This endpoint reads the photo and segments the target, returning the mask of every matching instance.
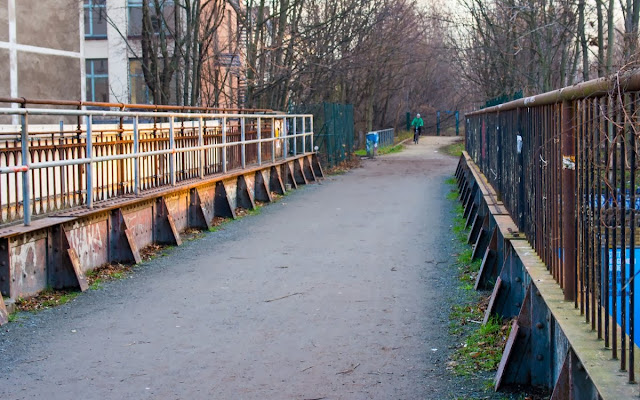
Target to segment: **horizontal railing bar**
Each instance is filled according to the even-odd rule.
[[[24,172],[30,169],[40,169],[44,168],[86,164],[128,159],[132,159],[177,153],[205,150],[209,149],[231,147],[243,144],[247,144],[269,142],[280,140],[284,138],[291,138],[305,136],[312,136],[312,131],[304,134],[299,134],[274,138],[256,139],[243,142],[232,142],[213,144],[201,146],[159,150],[149,152],[114,155],[99,157],[85,158],[69,160],[60,160],[47,162],[31,163],[26,166],[6,167],[0,167],[0,173],[9,173]],[[307,155],[307,152],[302,153]]]
[[[163,117],[194,118],[203,118],[205,121],[213,119],[250,119],[265,118],[265,114],[235,114],[231,113],[225,114],[201,113],[146,112],[135,112],[102,110],[69,110],[24,108],[18,109],[6,108],[0,108],[0,115],[43,115],[76,116],[102,116],[127,117],[125,116],[136,117],[142,117],[159,118]],[[269,118],[283,119],[288,118],[310,118],[311,114],[270,114]]]
[[[640,90],[640,70],[633,70],[607,77],[595,79],[541,94],[511,101],[509,102],[467,113],[466,116],[472,116],[510,110],[525,107],[540,106],[553,104],[562,102],[588,98],[594,96],[605,95],[618,87],[623,91],[627,92]]]

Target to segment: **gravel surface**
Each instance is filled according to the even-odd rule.
[[[266,207],[257,215],[238,220],[141,265],[131,276],[88,292],[63,306],[34,314],[22,314],[19,321],[3,326],[0,338],[0,399],[441,399],[470,398],[480,393],[482,382],[453,376],[446,368],[447,359],[458,338],[448,336],[448,314],[452,304],[461,300],[455,275],[451,203],[445,197],[450,188],[444,181],[454,173],[457,159],[440,153],[438,149],[456,138],[428,137],[398,153],[363,161],[363,167],[302,188]]]

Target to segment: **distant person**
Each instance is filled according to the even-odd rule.
[[[416,127],[418,132],[419,137],[421,135],[422,127],[424,126],[424,122],[419,113],[418,113],[414,119],[413,120],[411,124],[412,127]]]

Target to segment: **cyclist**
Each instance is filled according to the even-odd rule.
[[[424,122],[419,113],[418,113],[411,123],[411,126],[414,127],[414,143],[418,143],[419,136],[421,135],[421,131],[423,126],[424,126]]]

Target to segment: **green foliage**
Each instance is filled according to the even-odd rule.
[[[461,140],[449,145],[444,147],[442,150],[445,154],[452,156],[460,157],[460,156],[465,148],[464,142],[465,141]]]
[[[8,321],[11,322],[16,322],[20,320],[18,313],[19,312],[13,312],[8,315]]]
[[[394,144],[396,145],[387,146],[378,148],[377,153],[378,155],[382,155],[396,153],[402,151],[405,147],[401,144]],[[363,157],[367,156],[367,154],[366,149],[360,149],[353,152],[358,156]]]
[[[463,346],[458,349],[453,356],[453,360],[455,361],[454,370],[458,375],[469,375],[476,371],[490,371],[496,369],[501,359],[504,341],[509,334],[509,329],[504,329],[499,317],[491,317],[486,325],[482,325],[468,336]]]
[[[102,288],[102,280],[98,278],[89,286],[91,290],[98,290]]]

